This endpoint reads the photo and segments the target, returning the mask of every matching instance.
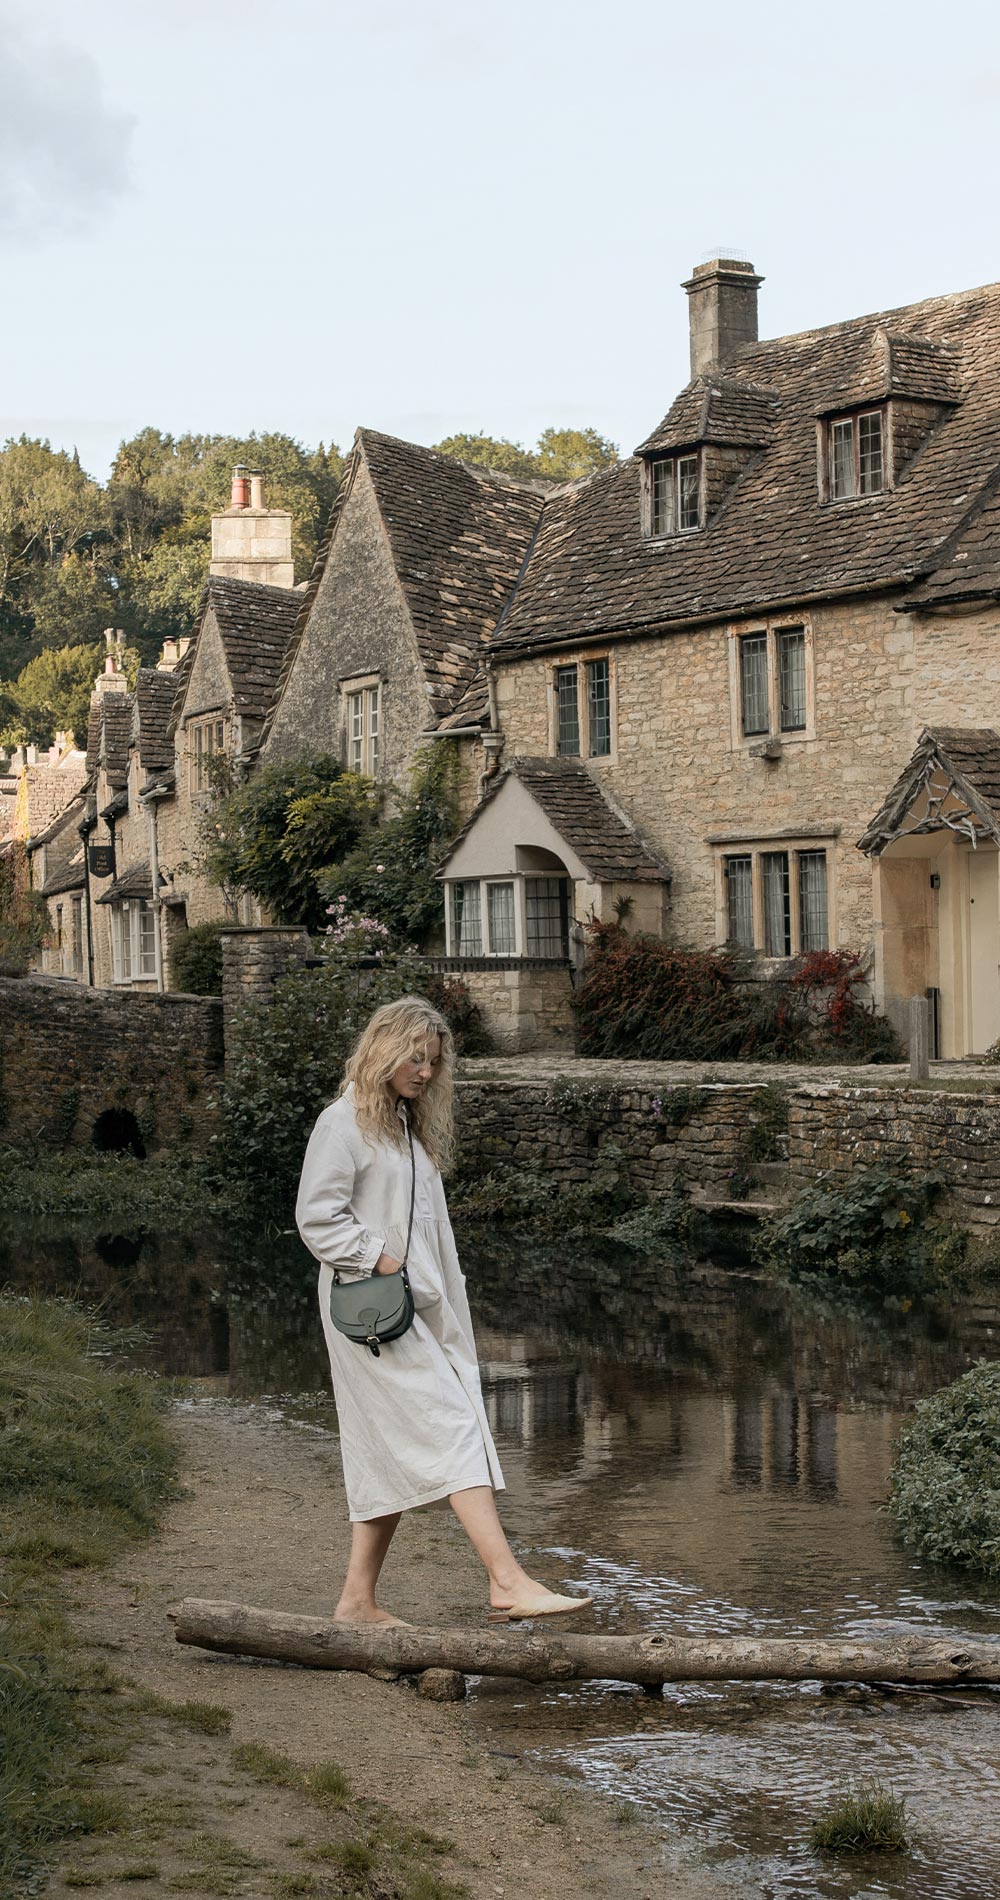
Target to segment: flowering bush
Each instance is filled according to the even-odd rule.
[[[388,927],[378,919],[349,908],[346,897],[342,895],[326,907],[326,915],[332,920],[325,926],[322,947],[327,954],[335,954],[349,958],[374,956],[380,959],[387,954],[391,944],[391,933]]]

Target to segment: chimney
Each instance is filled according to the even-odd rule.
[[[125,637],[121,630],[106,629],[104,634],[106,650],[103,672],[96,679],[94,691],[99,695],[109,691],[127,692],[128,684],[123,665]]]
[[[212,548],[210,575],[249,580],[289,589],[294,588],[294,568],[292,556],[292,516],[287,510],[265,508],[262,475],[239,464],[233,471],[230,507],[212,516]]]
[[[705,375],[726,361],[740,346],[758,341],[757,290],[763,281],[749,261],[724,257],[718,257],[695,267],[691,279],[683,284],[689,298],[690,356],[692,379]]]

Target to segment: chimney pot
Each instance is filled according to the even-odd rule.
[[[683,284],[689,298],[691,379],[707,374],[727,360],[740,346],[758,341],[757,291],[763,281],[749,261],[735,258],[717,257],[695,267],[689,280]]]
[[[254,510],[263,511],[264,507],[263,490],[263,476],[259,473],[250,473],[250,505]]]
[[[231,500],[230,505],[235,508],[247,508],[250,504],[250,484],[243,465],[238,465],[233,468],[231,490]]]

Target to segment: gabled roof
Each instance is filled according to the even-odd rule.
[[[117,788],[125,785],[127,780],[134,708],[133,694],[125,691],[112,691],[100,695],[100,737],[98,743],[98,755],[111,785]]]
[[[170,717],[177,689],[175,673],[152,668],[141,668],[138,673],[134,695],[133,738],[138,747],[140,760],[144,771],[158,773],[172,767],[174,763],[174,747],[168,736]]]
[[[703,378],[670,411],[668,440],[704,415],[705,387],[746,384],[775,398],[770,442],[732,484],[722,504],[702,531],[650,541],[641,535],[641,460],[635,456],[547,499],[526,568],[491,647],[525,649],[738,616],[818,598],[909,586],[932,572],[958,529],[971,517],[1000,462],[1000,284],[771,341],[743,345],[726,361],[724,378]],[[823,503],[817,485],[816,417],[836,407],[879,400],[889,394],[939,405],[940,417],[890,489],[859,502]]]
[[[637,455],[710,443],[738,447],[759,447],[771,440],[779,398],[771,391],[721,372],[715,375],[699,377],[682,391],[659,426],[636,451]]]
[[[42,895],[49,896],[83,888],[85,884],[84,843],[79,832],[79,825],[85,806],[85,793],[81,790],[66,808],[41,836],[32,839],[32,850],[45,845],[46,878],[40,888]]]
[[[245,720],[260,722],[266,717],[301,606],[301,596],[293,590],[228,577],[210,576],[204,593],[198,623],[199,631],[208,606],[214,611],[224,649],[236,710]]]
[[[99,904],[111,903],[127,897],[151,898],[152,894],[152,880],[150,866],[146,859],[128,866],[95,901]],[[165,877],[160,872],[159,881],[161,888],[167,883]]]
[[[513,757],[505,769],[489,782],[485,794],[437,867],[439,876],[463,840],[468,836],[484,809],[514,777],[523,784],[558,833],[582,863],[593,882],[670,882],[670,873],[665,863],[648,849],[632,825],[615,808],[584,764],[568,758]]]
[[[992,728],[925,728],[909,763],[892,788],[883,805],[857,844],[869,856],[876,856],[900,838],[948,828],[972,842],[987,836],[1000,843],[1000,734]]]

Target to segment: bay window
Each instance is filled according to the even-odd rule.
[[[569,879],[557,876],[520,876],[457,880],[448,883],[447,922],[448,955],[460,957],[520,957],[566,959],[569,953]]]

